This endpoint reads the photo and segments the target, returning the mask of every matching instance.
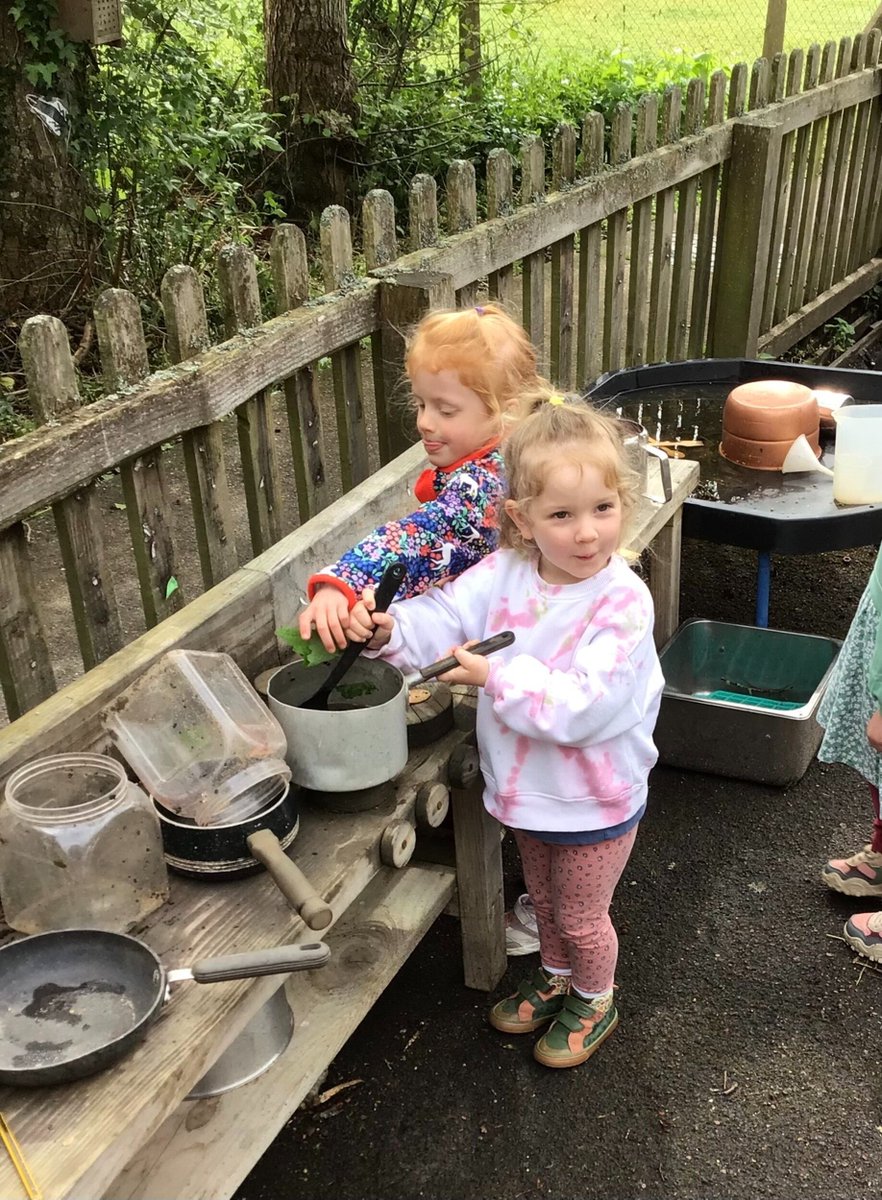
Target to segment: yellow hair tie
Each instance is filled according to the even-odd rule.
[[[559,394],[552,394],[548,399],[548,403],[554,405],[562,405],[565,403],[565,399],[563,395]]]

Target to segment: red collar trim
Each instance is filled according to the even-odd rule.
[[[416,498],[422,503],[427,503],[437,498],[438,492],[435,487],[434,479],[439,472],[444,475],[451,473],[460,468],[465,463],[475,461],[485,457],[497,448],[502,439],[496,438],[482,447],[447,466],[437,468],[431,466],[422,472],[416,482],[414,490]]]

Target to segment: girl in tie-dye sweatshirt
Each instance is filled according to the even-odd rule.
[[[370,591],[352,612],[354,636],[372,636],[372,650],[404,669],[444,656],[453,642],[460,666],[444,678],[479,686],[477,729],[487,810],[514,831],[537,917],[542,965],[533,977],[491,1010],[491,1024],[509,1034],[526,1033],[552,1022],[533,1050],[537,1059],[552,1068],[581,1064],[615,1028],[618,1018],[612,992],[618,941],[608,913],[613,891],[628,859],[646,803],[649,772],[658,757],[652,739],[663,683],[653,639],[653,609],[649,590],[618,554],[636,497],[636,481],[626,462],[616,420],[553,396],[522,421],[504,447],[510,494],[504,506],[500,549],[450,583],[392,607],[387,615],[373,612]],[[516,643],[489,659],[470,654],[467,643],[507,629],[515,631]]]

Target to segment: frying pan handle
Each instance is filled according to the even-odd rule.
[[[192,978],[201,984],[276,974],[283,974],[320,967],[330,960],[330,949],[324,942],[305,944],[290,944],[259,951],[249,952],[200,960],[191,966]]]
[[[511,644],[516,640],[513,631],[503,631],[468,648],[470,653],[481,655],[488,655]],[[458,660],[452,655],[415,672],[413,677],[417,680],[428,680],[452,670],[458,666]]]
[[[247,838],[247,844],[252,854],[267,870],[292,907],[296,910],[309,928],[315,930],[325,929],[333,920],[333,911],[318,895],[303,874],[284,852],[277,837],[269,829],[259,829]]]

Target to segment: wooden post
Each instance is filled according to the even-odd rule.
[[[728,194],[718,236],[715,275],[720,282],[710,328],[710,356],[715,357],[752,357],[756,355],[775,201],[774,188],[777,179],[781,140],[780,128],[754,119],[734,122]]]
[[[603,363],[605,369],[615,369],[625,366],[627,319],[625,296],[628,207],[609,215],[607,222],[607,229]],[[631,158],[632,112],[630,104],[619,102],[612,117],[610,144],[610,166],[614,169]]]
[[[783,52],[786,22],[787,5],[786,0],[768,0],[764,33],[763,52],[763,57],[770,61],[777,54]]]
[[[571,235],[553,244],[551,262],[551,376],[555,383],[565,390],[571,390],[575,385],[574,306],[575,290],[574,283],[575,237]],[[573,126],[562,122],[555,131],[552,150],[552,185],[556,192],[574,183],[576,167],[576,132]]]
[[[406,379],[404,369],[407,332],[431,309],[454,307],[454,292],[451,275],[437,273],[415,272],[381,279],[379,306],[381,326],[383,378],[387,405],[392,405],[401,392]],[[407,435],[404,420],[390,420],[389,431],[391,453],[395,457],[409,447],[414,439]]]
[[[473,164],[465,160],[454,160],[449,166],[446,178],[447,200],[447,225],[448,233],[455,234],[474,228],[477,222],[476,178]],[[478,284],[477,281],[467,284],[456,292],[456,306],[463,308],[474,306],[477,300]]]
[[[366,195],[362,209],[363,249],[367,271],[389,266],[398,256],[394,198],[385,189],[373,189]],[[380,464],[386,464],[392,458],[389,430],[389,407],[385,393],[385,380],[383,369],[382,334],[378,331],[371,335],[372,371]]]
[[[481,14],[481,0],[459,0],[459,66],[471,99],[475,101],[480,100],[482,92]]]
[[[410,249],[414,251],[428,248],[435,245],[438,239],[437,185],[434,178],[427,174],[418,174],[411,180],[409,199],[409,215]]]
[[[585,387],[600,374],[602,366],[603,328],[603,308],[601,292],[601,280],[602,230],[600,221],[580,230],[579,242],[578,313],[576,366],[577,387]],[[604,138],[604,116],[600,111],[587,114],[582,125],[582,146],[578,166],[580,177],[590,177],[599,174],[603,168]]]
[[[512,211],[514,204],[513,179],[513,159],[508,150],[497,148],[490,151],[487,161],[486,182],[488,219],[506,216]],[[515,306],[515,282],[513,266],[506,266],[490,274],[488,281],[490,296],[509,310]]]
[[[0,532],[0,681],[10,721],[15,720],[38,703],[55,692],[56,686],[48,648],[36,604],[36,595],[27,543],[27,534],[22,522]]]
[[[875,10],[867,24],[864,28],[863,32],[869,34],[875,29],[882,29],[882,3]]]
[[[544,361],[545,351],[545,254],[543,249],[527,256],[523,260],[522,286],[523,322],[535,346],[540,363]],[[521,144],[521,184],[520,205],[524,206],[543,200],[545,193],[545,174],[544,145],[539,137],[526,137]]]

